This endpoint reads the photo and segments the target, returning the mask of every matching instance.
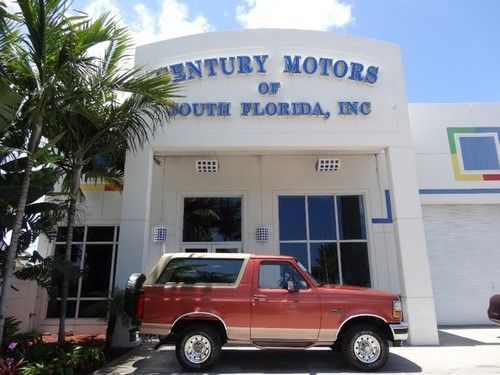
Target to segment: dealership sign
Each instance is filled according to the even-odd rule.
[[[239,103],[236,110],[231,102],[179,102],[176,109],[170,111],[170,115],[183,117],[220,116],[225,117],[230,116],[237,110],[242,117],[257,116],[264,116],[268,117],[279,116],[313,116],[328,119],[331,115],[331,111],[319,102],[284,102],[272,101],[258,102],[246,101]],[[159,69],[157,74],[170,73],[174,82],[187,82],[191,80],[223,76],[258,74],[262,75],[267,73],[266,64],[270,55],[215,57],[173,64]],[[342,60],[336,60],[332,58],[294,55],[283,55],[283,72],[293,76],[298,74],[311,76],[315,75],[337,79],[344,79],[369,85],[375,84],[378,79],[379,68],[375,66],[365,67],[362,63]],[[368,116],[372,111],[371,101],[364,101],[350,100],[337,102],[336,113],[340,116]],[[281,82],[264,80],[257,85],[256,89],[261,96],[271,97],[278,93],[282,87]]]

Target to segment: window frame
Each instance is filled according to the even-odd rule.
[[[367,203],[367,193],[358,191],[346,192],[305,192],[287,191],[285,192],[277,191],[274,198],[275,204],[275,224],[276,232],[275,245],[281,255],[281,244],[288,243],[298,243],[306,245],[307,257],[307,270],[311,273],[312,269],[311,264],[311,244],[316,243],[331,243],[335,244],[337,257],[337,267],[339,274],[339,284],[343,284],[342,263],[341,251],[340,247],[342,243],[366,243],[366,247],[368,263],[369,279],[369,287],[373,286],[373,273],[370,246],[370,228],[368,220]],[[299,196],[304,197],[305,204],[306,236],[306,240],[280,240],[279,198],[286,196]],[[335,231],[336,239],[332,240],[311,240],[309,227],[310,223],[309,216],[309,207],[308,196],[324,196],[333,197],[334,205]],[[340,239],[340,229],[337,198],[344,196],[358,196],[362,198],[363,204],[365,233],[366,239]]]
[[[199,257],[194,258],[186,257],[178,257],[170,260],[164,267],[154,282],[154,285],[159,286],[173,286],[177,285],[194,287],[199,286],[213,285],[222,286],[234,286],[238,284],[240,279],[242,275],[242,271],[246,264],[244,258],[221,258]],[[180,260],[200,260],[221,261],[230,260],[240,262],[240,267],[235,279],[234,282],[229,283],[221,282],[199,282],[191,283],[171,281],[161,282],[160,284],[159,280],[168,267],[173,263]]]
[[[83,270],[85,265],[85,258],[87,245],[111,245],[112,249],[108,293],[106,297],[81,297],[82,289],[83,277],[78,278],[77,292],[75,297],[69,295],[67,301],[76,303],[74,316],[70,317],[66,317],[66,319],[91,319],[89,320],[102,319],[99,317],[80,317],[80,302],[84,301],[106,301],[110,298],[115,285],[116,265],[119,241],[119,237],[120,227],[119,223],[95,223],[85,223],[85,225],[76,225],[73,227],[84,227],[84,233],[81,241],[73,241],[71,245],[77,245],[82,247],[81,262],[80,260],[79,270]],[[88,227],[113,227],[113,241],[88,241]],[[56,237],[51,243],[51,251],[50,253],[53,257],[55,254],[56,246],[65,245],[65,241],[57,241]],[[43,312],[45,319],[50,320],[59,319],[59,317],[48,317],[48,309],[50,301],[47,297]],[[65,226],[59,226],[55,229],[65,228]],[[54,302],[60,301],[60,297],[58,297]]]
[[[245,228],[245,224],[248,220],[247,215],[247,197],[248,191],[242,191],[237,190],[233,191],[209,191],[211,192],[203,191],[181,191],[177,193],[177,209],[179,219],[176,227],[178,235],[178,248],[182,249],[186,247],[195,247],[199,245],[203,246],[213,244],[232,244],[232,246],[240,248],[240,254],[245,252],[244,244],[247,244],[247,234]],[[184,220],[184,202],[186,198],[241,198],[241,241],[193,242],[183,242]]]
[[[302,280],[306,286],[305,288],[298,288],[296,284],[294,288],[298,291],[303,290],[307,290],[311,288],[309,281],[305,278],[297,267],[292,263],[288,261],[282,260],[264,260],[259,262],[258,267],[258,282],[257,280],[258,289],[269,290],[288,290],[284,287],[275,287],[271,288],[267,287],[263,287],[261,284],[261,271],[263,266],[270,265],[277,265],[281,267],[283,265],[287,265],[293,269],[294,274],[297,274]]]

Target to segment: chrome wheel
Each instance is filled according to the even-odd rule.
[[[205,362],[210,356],[212,351],[212,347],[209,340],[205,336],[201,335],[192,335],[185,343],[184,348],[184,352],[185,356],[191,363],[198,364]]]
[[[379,342],[374,336],[367,334],[363,334],[356,338],[353,344],[354,354],[358,360],[364,363],[371,363],[375,362],[379,358],[381,351],[381,347]]]

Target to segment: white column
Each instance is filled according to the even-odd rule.
[[[140,272],[144,273],[148,264],[147,259],[149,251],[150,229],[150,210],[152,181],[153,159],[152,149],[146,147],[142,150],[138,150],[135,154],[128,152],[126,157],[123,198],[122,203],[119,244],[117,262],[115,281],[115,285],[120,288],[124,289],[130,274]]]
[[[393,206],[393,222],[396,240],[397,258],[399,268],[400,284],[405,317],[405,321],[409,324],[409,343],[413,345],[439,345],[431,280],[420,200],[416,172],[416,168],[413,151],[409,145],[405,147],[390,147],[386,150],[387,158],[389,181]]]

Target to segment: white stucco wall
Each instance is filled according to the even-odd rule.
[[[499,215],[500,191],[500,179],[487,180],[483,177],[471,176],[476,179],[463,179],[464,174],[461,169],[455,170],[452,161],[452,151],[447,128],[467,128],[457,132],[470,131],[478,135],[498,132],[500,125],[500,103],[464,103],[462,104],[409,104],[409,110],[417,168],[421,200],[425,213],[424,217],[438,324],[488,324],[488,320],[486,312],[490,296],[500,292],[500,274],[496,271],[500,262],[498,221]],[[476,149],[475,154],[479,157],[488,150]],[[456,158],[462,158],[461,153],[455,149]],[[485,171],[485,175],[499,173],[494,171]],[[499,146],[497,142],[497,157],[500,161]]]
[[[447,128],[454,127],[479,128],[486,127],[500,127],[500,103],[458,103],[456,104],[409,104],[410,123],[412,131],[413,147],[417,163],[417,171],[420,190],[436,189],[439,193],[421,193],[422,204],[483,204],[500,203],[500,194],[493,190],[489,193],[485,190],[481,193],[475,193],[474,189],[500,189],[500,180],[483,181],[479,180],[455,180],[451,157],[450,147],[448,139]],[[461,189],[465,192],[461,195],[449,190]]]
[[[391,225],[371,224],[371,218],[386,217],[386,202],[381,186],[382,182],[377,170],[377,159],[383,159],[383,155],[337,155],[342,165],[338,172],[316,172],[315,165],[317,159],[326,155],[235,155],[231,156],[225,155],[216,156],[220,166],[220,172],[213,174],[204,174],[196,172],[195,161],[200,156],[158,156],[160,163],[154,166],[150,226],[166,226],[169,234],[167,242],[163,244],[150,243],[148,269],[152,268],[156,261],[163,252],[175,252],[181,250],[182,238],[183,198],[191,196],[224,196],[231,195],[243,197],[243,251],[258,254],[278,254],[278,243],[277,196],[281,194],[358,194],[364,196],[366,220],[369,244],[369,253],[373,287],[400,292],[398,271],[393,269],[396,262],[394,250],[394,237]],[[268,227],[270,231],[270,240],[265,242],[257,242],[255,238],[256,228],[261,225]]]

